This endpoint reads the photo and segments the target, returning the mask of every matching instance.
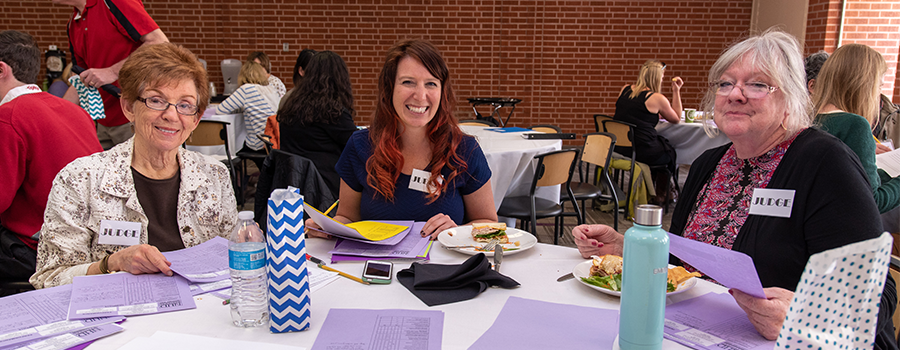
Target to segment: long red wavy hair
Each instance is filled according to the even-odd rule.
[[[402,143],[400,136],[401,120],[393,105],[393,93],[399,61],[406,56],[413,57],[423,64],[430,73],[441,82],[442,90],[439,107],[433,118],[427,125],[427,136],[432,146],[431,168],[434,175],[439,175],[441,169],[447,168],[451,171],[442,182],[438,182],[439,176],[432,176],[428,184],[435,190],[426,196],[431,204],[436,201],[457,176],[465,172],[467,164],[456,152],[462,140],[463,134],[451,112],[455,102],[455,97],[451,87],[449,71],[445,62],[437,49],[427,41],[417,40],[409,40],[398,43],[388,50],[384,66],[378,77],[378,101],[372,126],[369,133],[370,140],[373,146],[373,154],[366,163],[367,183],[390,202],[394,199],[395,185],[403,166]]]

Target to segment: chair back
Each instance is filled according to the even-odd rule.
[[[606,120],[613,120],[613,117],[607,115],[601,114],[596,114],[593,116],[594,120],[595,128],[595,132],[599,132],[603,131],[602,121]]]
[[[459,125],[479,126],[496,127],[496,124],[493,123],[486,120],[473,119],[471,120],[460,120]]]
[[[634,125],[629,123],[615,120],[606,120],[602,122],[604,132],[612,134],[616,136],[617,143],[617,147],[633,147],[633,131]]]
[[[540,124],[542,125],[537,125],[529,127],[529,129],[540,132],[545,133],[553,134],[556,133],[562,133],[562,130],[558,126],[546,124]]]
[[[553,186],[570,183],[579,151],[576,149],[566,149],[541,154],[534,156],[538,161],[531,191],[533,195],[535,187]]]
[[[197,146],[208,146],[227,145],[227,130],[226,125],[231,124],[223,121],[205,120],[201,120],[197,127],[185,142],[186,145]]]
[[[585,141],[581,160],[604,169],[608,168],[609,162],[617,139],[615,135],[609,133],[600,132],[596,133],[584,134]]]

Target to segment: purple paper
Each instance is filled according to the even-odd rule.
[[[441,350],[444,315],[442,311],[424,310],[405,310],[395,309],[379,310],[357,309],[331,309],[328,314],[313,345],[311,350],[340,349],[408,349]]]
[[[68,320],[121,315],[129,316],[134,315],[150,314],[196,308],[187,280],[177,275],[171,277],[160,274],[133,275],[129,273],[116,273],[107,275],[79,276],[74,278],[72,294],[68,315]]]
[[[724,286],[728,288],[733,288],[755,297],[765,299],[766,297],[751,257],[741,252],[722,248],[706,243],[685,238],[669,233],[670,243],[670,253],[674,255]]]
[[[332,255],[337,254],[347,256],[356,256],[370,258],[376,257],[387,258],[414,258],[422,254],[430,241],[430,237],[423,237],[419,234],[424,226],[426,222],[417,222],[410,225],[411,229],[415,234],[409,234],[396,244],[392,245],[375,245],[368,243],[341,239],[336,243],[334,248],[330,252]]]
[[[618,332],[618,310],[612,310],[546,302],[510,296],[492,325],[468,350],[528,349],[611,349]]]
[[[775,345],[775,341],[768,341],[757,332],[745,313],[736,302],[730,294],[707,293],[701,296],[667,306],[665,312],[665,323],[664,334],[665,338],[695,349],[712,350],[728,349],[741,350],[771,350]]]
[[[28,349],[55,350],[60,350],[72,348],[79,349],[86,347],[89,343],[101,338],[123,331],[125,328],[113,323],[94,326],[87,328],[26,343],[19,345],[22,347],[28,347]]]
[[[215,282],[230,278],[230,272],[228,262],[228,240],[218,236],[199,245],[193,247],[162,253],[171,264],[170,269],[176,273],[184,277],[191,282],[198,283]]]
[[[122,316],[110,317],[104,317],[81,320],[66,321],[67,312],[71,296],[72,285],[64,285],[56,287],[31,291],[0,298],[0,349],[8,347],[14,348],[19,346],[23,343],[36,341],[40,339],[105,323],[111,323],[123,320]]]

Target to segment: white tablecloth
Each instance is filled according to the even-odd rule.
[[[689,165],[706,150],[720,146],[732,142],[720,131],[716,137],[711,138],[705,133],[702,122],[672,124],[664,121],[660,121],[656,128],[658,134],[668,139],[675,148],[677,153],[677,164],[685,164]]]
[[[224,121],[230,123],[226,126],[228,134],[228,145],[231,153],[231,157],[235,159],[235,153],[239,151],[243,146],[247,133],[244,123],[243,114],[231,114],[219,115],[215,114],[216,109],[214,105],[210,105],[206,110],[200,120],[207,120]],[[199,152],[208,155],[219,155],[223,156],[226,154],[224,145],[219,146],[187,146],[187,149]]]
[[[466,133],[476,137],[485,155],[492,173],[491,180],[495,206],[498,210],[505,196],[528,196],[533,178],[535,165],[534,155],[561,149],[562,140],[530,140],[522,138],[523,132],[503,133],[487,130],[483,127],[462,125],[461,129]],[[537,188],[535,196],[557,202],[559,198],[559,186]]]
[[[202,336],[298,346],[311,348],[322,326],[328,312],[332,308],[440,310],[444,312],[443,349],[465,349],[472,345],[493,323],[508,297],[513,296],[551,302],[610,309],[619,308],[619,299],[591,289],[572,279],[557,283],[556,278],[571,271],[575,265],[583,261],[576,249],[538,243],[534,248],[514,255],[505,255],[501,272],[521,283],[520,287],[513,289],[490,288],[474,299],[429,308],[395,280],[389,285],[363,285],[345,278],[340,278],[311,294],[311,309],[312,323],[309,330],[295,333],[271,334],[266,327],[243,329],[232,326],[229,306],[222,305],[222,300],[214,296],[204,295],[196,297],[197,309],[152,315],[130,317],[121,325],[126,328],[124,332],[102,339],[91,345],[88,349],[116,349],[137,337],[148,337],[157,331],[194,334]],[[697,286],[683,293],[669,297],[667,302],[671,303],[699,296],[709,292],[724,293],[726,288],[704,281],[698,281]],[[469,256],[442,249],[437,242],[431,254],[431,263],[459,264]],[[333,246],[333,241],[318,239],[307,240],[308,253],[327,261],[330,257],[327,253]],[[360,276],[364,262],[342,262],[331,266],[353,275]],[[685,347],[664,339],[663,349],[685,349]],[[598,320],[596,325],[586,325],[584,329],[571,331],[590,331],[591,327],[601,327],[605,320]],[[397,261],[395,271],[407,268],[409,263]],[[598,348],[610,348],[611,344],[598,344]],[[571,335],[559,334],[564,337]]]

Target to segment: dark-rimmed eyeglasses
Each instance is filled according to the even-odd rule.
[[[711,84],[711,87],[718,96],[727,96],[732,92],[735,87],[739,88],[745,97],[751,99],[757,99],[762,98],[778,90],[778,87],[770,86],[764,83],[759,82],[747,83],[743,86],[737,85],[733,82],[721,80]]]
[[[149,109],[160,111],[166,111],[170,106],[174,106],[177,113],[184,115],[196,115],[198,111],[199,106],[184,102],[175,104],[169,102],[159,97],[154,96],[154,97],[145,98],[137,97],[137,100],[143,102]]]

